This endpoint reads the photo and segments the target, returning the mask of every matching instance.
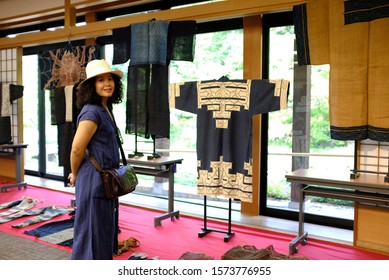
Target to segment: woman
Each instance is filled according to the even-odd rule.
[[[120,160],[117,132],[112,113],[112,105],[122,101],[123,91],[121,80],[123,73],[118,70],[112,70],[105,60],[94,60],[89,62],[86,68],[87,79],[79,84],[77,96],[77,105],[81,110],[77,120],[77,129],[73,142],[70,156],[71,172],[68,177],[70,187],[76,186],[76,214],[74,228],[74,239],[72,249],[72,259],[112,259],[113,254],[117,252],[118,218],[118,200],[108,200],[105,196],[100,175],[86,154],[86,148],[93,155],[103,168],[115,168],[119,166]]]

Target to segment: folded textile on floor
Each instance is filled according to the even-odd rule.
[[[8,210],[0,213],[0,216],[4,216],[16,213],[16,212],[23,211],[27,210],[31,208],[40,201],[37,200],[30,197],[23,197],[21,202],[18,204],[17,204]]]
[[[21,203],[23,201],[20,199],[16,200],[15,200],[7,202],[0,204],[0,209],[10,208],[17,205]]]
[[[180,260],[213,260],[214,258],[213,256],[209,256],[204,253],[188,252],[186,252],[180,256],[179,259]]]
[[[137,253],[133,253],[129,258],[128,256],[128,260],[158,260],[159,258],[159,256],[156,256],[152,258],[148,258],[148,254],[140,252],[135,252]]]
[[[38,215],[34,217],[21,223],[15,224],[11,226],[14,228],[19,228],[26,227],[26,226],[50,220],[60,215],[62,215],[74,210],[74,208],[70,207],[64,207],[52,205],[36,209],[33,209],[20,214],[21,216],[28,215]]]
[[[37,237],[38,238],[49,243],[55,244],[59,245],[72,247],[73,243],[74,231],[74,216],[72,218],[60,221],[56,221],[50,222],[31,230],[25,231],[24,230],[24,234]]]
[[[273,245],[270,245],[265,248],[258,249],[254,246],[250,245],[246,245],[242,246],[236,246],[227,251],[221,258],[223,260],[308,260],[308,258],[303,256],[291,257],[287,255],[282,254],[275,251]]]

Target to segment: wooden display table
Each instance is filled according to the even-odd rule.
[[[4,144],[0,146],[0,176],[1,180],[8,180],[16,182],[14,183],[4,184],[0,186],[0,192],[6,192],[10,188],[16,187],[19,189],[26,188],[28,183],[22,182],[23,178],[22,166],[22,150],[27,147],[27,144]]]
[[[301,169],[290,173],[285,176],[288,182],[297,184],[300,188],[299,203],[299,225],[298,236],[289,243],[289,254],[293,254],[297,252],[297,246],[300,244],[305,245],[308,240],[308,233],[304,231],[304,201],[306,195],[349,200],[357,202],[355,219],[354,224],[354,245],[360,247],[371,249],[381,250],[386,247],[389,250],[389,226],[387,221],[380,225],[376,223],[383,220],[382,215],[389,216],[389,183],[385,181],[385,176],[365,173],[354,179],[350,179],[350,174],[344,173],[327,173],[319,170],[311,169]],[[362,237],[372,243],[387,243],[382,246],[382,244],[377,244],[376,248],[372,248],[372,246],[368,246],[359,239]],[[376,220],[375,225],[376,231],[369,233],[370,220]],[[358,214],[360,207],[370,209],[370,215],[364,212]],[[376,212],[373,216],[372,211]]]
[[[154,226],[158,226],[161,225],[161,221],[168,218],[174,219],[175,218],[179,218],[179,211],[174,211],[174,174],[176,171],[176,165],[182,163],[182,159],[175,159],[168,157],[164,157],[149,159],[145,156],[140,157],[128,158],[127,162],[132,165],[136,172],[138,174],[154,176],[163,178],[167,178],[169,180],[168,199],[168,213],[158,216],[154,217]]]

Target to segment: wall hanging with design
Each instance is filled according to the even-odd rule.
[[[73,85],[80,82],[86,78],[85,68],[88,62],[94,59],[101,58],[99,53],[100,47],[96,45],[92,46],[74,46],[69,43],[66,47],[59,49],[46,51],[39,54],[39,67],[41,75],[41,89],[49,89],[66,86]]]
[[[252,121],[253,115],[266,113],[287,108],[287,98],[289,90],[289,82],[285,80],[231,80],[223,77],[218,80],[185,82],[170,84],[170,107],[197,114],[197,144],[198,178],[197,185],[198,194],[239,199],[246,202],[252,202]]]

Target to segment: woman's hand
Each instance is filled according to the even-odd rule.
[[[66,185],[69,187],[75,187],[76,177],[73,173],[70,173],[68,177],[69,181],[70,182]]]

